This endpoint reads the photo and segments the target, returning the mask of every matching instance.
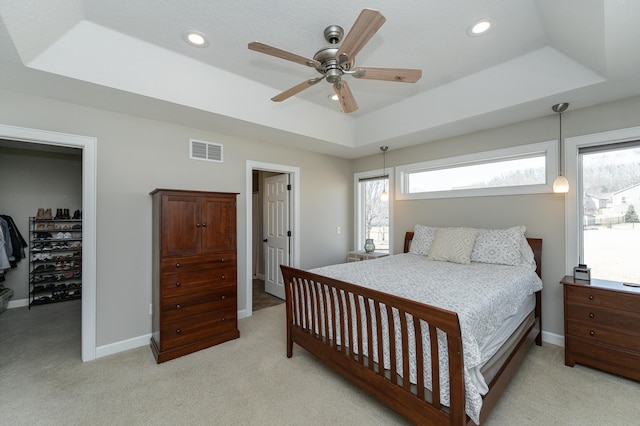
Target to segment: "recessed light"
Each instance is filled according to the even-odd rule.
[[[485,34],[495,27],[495,20],[491,18],[484,18],[474,22],[467,30],[467,35],[473,37],[481,36]]]
[[[196,47],[206,47],[209,45],[209,41],[203,33],[196,31],[184,31],[183,34],[183,39],[189,44]]]
[[[338,101],[338,95],[335,93],[333,93],[328,95],[328,99],[334,101]]]

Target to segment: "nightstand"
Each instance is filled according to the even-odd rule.
[[[640,288],[624,286],[621,282],[593,279],[589,281],[576,280],[571,276],[565,276],[560,282],[564,288],[564,323],[565,345],[565,365],[573,367],[577,363],[593,367],[636,380],[640,380]]]
[[[388,256],[388,253],[374,252],[368,253],[364,251],[350,251],[348,253],[347,262],[354,262],[367,260],[376,259],[382,257]]]

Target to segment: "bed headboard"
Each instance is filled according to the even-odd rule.
[[[536,271],[537,275],[541,278],[541,257],[542,239],[538,238],[527,238],[527,240],[532,249],[536,263]],[[404,248],[404,254],[409,252],[410,243],[413,238],[414,234],[413,230],[405,233]]]

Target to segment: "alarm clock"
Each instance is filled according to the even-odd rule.
[[[590,280],[590,268],[589,266],[588,268],[586,264],[579,264],[578,266],[574,267],[574,279],[579,280],[591,281]]]

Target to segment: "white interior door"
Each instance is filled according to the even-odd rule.
[[[281,174],[265,178],[264,190],[264,227],[265,235],[264,239],[265,247],[265,288],[266,292],[283,299],[285,298],[283,280],[280,268],[281,264],[290,265],[290,252],[289,247],[290,243],[289,200],[289,174]]]

